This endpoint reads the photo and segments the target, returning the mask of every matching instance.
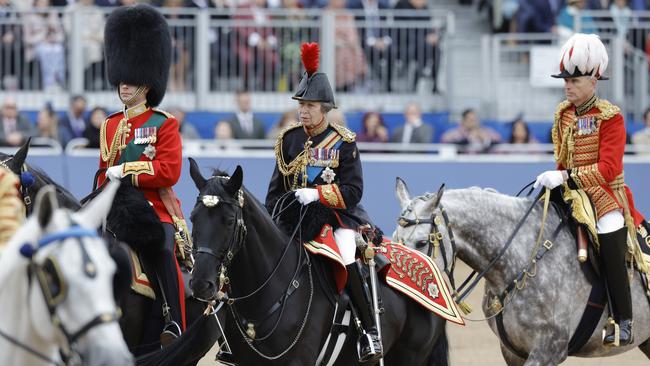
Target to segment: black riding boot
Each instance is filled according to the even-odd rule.
[[[614,315],[614,319],[619,326],[620,331],[619,346],[627,345],[633,342],[632,325],[632,306],[629,281],[628,275],[626,267],[625,257],[627,250],[627,228],[625,227],[613,232],[598,235],[600,246],[600,252],[609,291],[612,303],[612,308]],[[616,341],[614,332],[610,331],[605,337],[603,341],[604,345],[613,345]]]
[[[165,237],[165,245],[161,252],[158,252],[155,260],[157,273],[161,290],[163,293],[163,315],[165,322],[160,338],[162,347],[166,346],[181,335],[182,314],[180,303],[180,295],[176,263],[176,257],[174,251],[174,236],[175,230],[172,224],[164,223]]]
[[[360,264],[356,262],[346,266],[348,274],[348,278],[346,286],[353,307],[360,320],[363,329],[358,333],[360,333],[358,341],[359,351],[359,361],[363,362],[378,361],[383,355],[383,351],[372,310],[372,302],[369,288],[361,271]]]

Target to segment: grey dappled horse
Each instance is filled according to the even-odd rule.
[[[574,239],[566,225],[559,233],[553,246],[537,264],[537,276],[528,279],[527,286],[506,300],[503,312],[503,321],[509,339],[516,348],[529,354],[528,359],[524,360],[511,352],[501,342],[501,351],[508,365],[558,365],[567,358],[569,341],[578,325],[590,293],[591,286],[580,268]],[[449,219],[449,224],[455,237],[457,249],[457,257],[475,270],[482,271],[503,246],[532,202],[530,199],[512,197],[492,191],[475,188],[450,190],[411,198],[405,183],[398,177],[396,192],[402,210],[401,217],[412,220],[431,218],[433,213],[440,214],[440,206],[444,207]],[[506,252],[485,275],[486,290],[483,301],[483,311],[487,317],[492,313],[489,307],[491,300],[490,294],[501,294],[504,290],[529,263],[530,255],[534,248],[541,221],[543,206],[540,201],[535,207]],[[602,357],[623,353],[638,346],[650,359],[650,307],[638,273],[634,273],[631,284],[634,320],[634,344],[624,347],[606,347],[602,345],[601,336],[607,312],[603,313],[599,323],[589,340],[574,356],[585,357]],[[394,234],[395,241],[401,240],[410,247],[429,239],[432,224],[421,223],[405,227],[398,226]],[[560,216],[551,208],[545,225],[544,239],[549,238],[561,222]],[[442,244],[448,262],[452,261],[452,251],[447,230],[441,224]],[[489,319],[489,324],[494,333],[498,335],[495,319]],[[444,268],[440,254],[436,260],[438,265]]]

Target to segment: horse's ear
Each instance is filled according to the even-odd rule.
[[[434,205],[433,207],[434,209],[439,206],[440,202],[444,192],[445,185],[443,182],[439,188],[437,192],[434,201],[433,199]]]
[[[52,217],[54,212],[58,207],[58,203],[56,195],[56,190],[54,186],[48,185],[39,190],[36,196],[34,206],[34,213],[37,218],[39,224],[41,228],[45,228],[49,223]]]
[[[14,155],[13,158],[8,161],[8,166],[15,174],[20,175],[22,166],[25,162],[28,153],[31,140],[31,136],[27,140],[19,149]]]
[[[190,175],[196,186],[199,191],[203,189],[206,184],[207,180],[202,176],[199,168],[197,163],[192,157],[188,158],[190,165]]]
[[[98,228],[105,220],[110,210],[116,193],[120,185],[120,181],[110,181],[108,185],[102,190],[102,192],[89,202],[81,209],[77,212],[73,214],[73,218],[83,226],[89,228]]]
[[[396,195],[402,209],[405,209],[410,201],[410,196],[407,185],[406,184],[400,177],[396,177]]]
[[[241,188],[243,180],[243,170],[239,164],[225,186],[226,191],[231,194],[234,194]]]

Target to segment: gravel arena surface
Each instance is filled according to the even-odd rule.
[[[464,328],[453,324],[448,324],[448,334],[450,345],[450,365],[455,366],[494,365],[505,365],[500,350],[499,343],[495,334],[494,335],[486,322],[467,322]],[[618,365],[633,366],[650,365],[650,361],[640,350],[636,349],[617,356],[595,359],[588,359],[571,357],[561,365],[573,366],[614,366]],[[472,318],[479,318],[483,315],[480,309],[483,288],[482,283],[470,296],[468,302],[475,311],[468,316]],[[216,348],[209,352],[199,364],[200,366],[217,365],[214,359]],[[466,276],[470,272],[467,266],[458,261],[456,272],[457,280]]]

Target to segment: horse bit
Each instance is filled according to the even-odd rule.
[[[62,333],[66,339],[66,350],[60,349],[60,354],[64,365],[80,363],[77,352],[73,349],[76,342],[92,329],[97,326],[117,321],[120,317],[119,312],[113,312],[99,313],[74,333],[69,332],[56,313],[58,307],[67,299],[67,285],[61,273],[61,265],[52,255],[48,255],[42,264],[38,264],[32,259],[39,249],[54,243],[59,243],[64,240],[73,238],[77,239],[82,255],[84,274],[90,278],[96,277],[96,267],[86,251],[81,238],[99,238],[96,231],[75,225],[66,230],[46,235],[38,240],[36,247],[30,243],[24,243],[20,249],[20,253],[29,260],[28,269],[28,281],[35,277],[45,300],[52,322]],[[50,364],[61,365],[61,363],[55,361],[37,350],[5,333],[0,330],[0,336],[38,358]]]

